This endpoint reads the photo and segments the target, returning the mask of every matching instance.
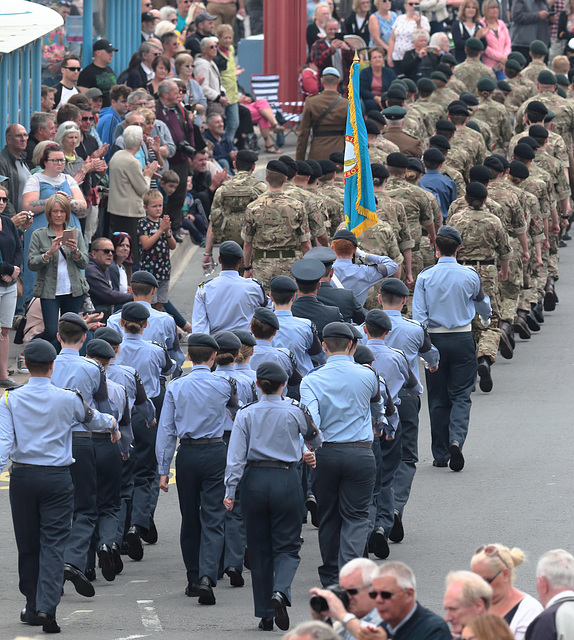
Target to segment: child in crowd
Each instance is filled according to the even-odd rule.
[[[187,193],[183,207],[183,215],[182,226],[184,230],[188,231],[194,243],[199,245],[205,248],[205,239],[208,226],[208,221],[201,201],[194,199],[192,192],[193,187],[191,175],[187,180]]]
[[[162,174],[159,186],[159,191],[163,198],[163,203],[165,207],[168,197],[174,193],[178,186],[180,181],[178,174],[172,170],[167,170],[162,172]]]

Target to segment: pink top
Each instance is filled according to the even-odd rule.
[[[382,96],[383,90],[383,81],[382,74],[378,77],[373,73],[371,88],[372,93],[376,96]]]
[[[487,33],[486,38],[487,45],[485,50],[482,55],[482,62],[492,69],[503,58],[507,58],[511,51],[511,42],[508,29],[503,21],[498,20],[498,24],[497,35],[491,30]]]

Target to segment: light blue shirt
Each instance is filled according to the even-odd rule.
[[[108,378],[107,383],[109,398],[109,405],[111,408],[111,414],[116,418],[121,434],[121,438],[118,443],[120,451],[124,456],[129,456],[130,447],[134,439],[133,431],[131,425],[129,402],[126,390],[122,385]]]
[[[168,474],[178,438],[213,438],[222,436],[228,413],[227,407],[237,408],[237,396],[235,382],[229,378],[213,374],[206,365],[195,365],[189,374],[171,381],[167,387],[158,428],[156,447],[159,474],[164,475]]]
[[[256,339],[257,344],[254,348],[254,352],[250,360],[251,369],[256,372],[257,368],[261,363],[269,361],[275,362],[284,368],[288,376],[288,383],[295,370],[290,353],[287,349],[280,347],[274,347],[270,341]],[[287,385],[283,388],[282,396],[286,398],[287,390]],[[257,388],[259,399],[262,395],[261,390]]]
[[[370,288],[385,278],[393,275],[398,270],[398,265],[388,257],[369,254],[369,260],[370,264],[366,265],[360,264],[354,264],[351,259],[337,258],[334,263],[334,273],[340,282],[343,288],[352,290],[362,306],[365,304],[368,294]]]
[[[254,382],[256,381],[256,372],[251,368],[250,363],[235,363],[235,371],[236,373],[244,376],[250,380]]]
[[[118,365],[115,359],[110,361],[106,374],[108,379],[120,384],[125,388],[127,393],[130,411],[134,409],[145,421],[149,426],[155,418],[155,407],[147,395],[139,374],[131,367],[124,365]]]
[[[258,389],[255,383],[244,375],[236,371],[234,365],[218,365],[213,375],[220,375],[225,378],[233,378],[236,382],[238,401],[240,407],[250,403],[258,401]],[[224,427],[224,431],[231,431],[233,427],[233,420],[229,415]]]
[[[250,324],[255,308],[259,306],[267,306],[268,300],[260,283],[252,278],[242,278],[236,270],[224,270],[217,277],[200,284],[195,295],[192,318],[192,327],[193,333],[201,332],[210,334],[225,330],[242,330],[249,331]]]
[[[301,384],[301,403],[308,407],[315,422],[323,433],[326,442],[340,442],[373,441],[373,435],[371,414],[375,422],[379,422],[383,419],[384,407],[380,394],[378,377],[372,370],[349,360],[346,355],[333,355],[327,359],[327,363],[306,375]]]
[[[113,420],[111,416],[103,414],[94,409],[86,411],[86,407],[77,393],[54,386],[48,377],[31,377],[26,385],[5,392],[0,402],[0,471],[5,467],[9,459],[17,463],[59,467],[71,465],[74,461],[72,454],[72,425],[84,424],[87,429],[113,428]]]
[[[490,298],[484,292],[480,276],[472,267],[461,265],[457,262],[455,257],[441,257],[436,265],[424,269],[417,278],[413,298],[412,314],[414,319],[422,324],[427,329],[442,327],[453,329],[470,324],[476,313],[485,318],[489,318],[491,314]]]
[[[310,414],[295,401],[287,400],[277,395],[263,395],[260,402],[243,408],[238,411],[229,444],[225,475],[226,497],[234,500],[236,488],[243,474],[247,461],[280,461],[289,463],[301,461],[301,435],[313,449],[320,447],[324,437],[313,423]]]
[[[313,331],[311,327],[312,322],[306,318],[294,317],[291,311],[287,310],[276,310],[275,313],[278,318],[280,324],[280,328],[274,337],[272,343],[274,347],[283,347],[291,351],[295,356],[300,371],[303,376],[314,368],[309,352],[312,349],[314,341]]]

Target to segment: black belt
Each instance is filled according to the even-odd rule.
[[[203,445],[208,444],[223,443],[223,437],[215,437],[213,438],[184,438],[180,439],[180,444],[185,445]]]
[[[287,250],[255,250],[253,257],[256,261],[264,258],[291,258],[296,257],[295,251],[286,249]]]
[[[82,438],[92,438],[92,434],[91,432],[79,431],[75,431],[71,433],[73,437]]]
[[[368,448],[368,449],[372,448],[372,442],[362,441],[356,441],[354,442],[323,442],[322,445],[324,447],[332,447],[339,446],[343,447],[364,448]]]
[[[14,469],[25,468],[41,468],[46,469],[63,468],[65,467],[62,467],[50,465],[39,465],[26,463],[12,462],[12,468]],[[67,465],[65,468],[68,468]]]
[[[294,462],[273,461],[269,460],[270,461],[249,461],[248,464],[250,467],[261,468],[284,469],[289,469],[294,467],[298,463]]]
[[[345,135],[345,131],[341,130],[329,130],[325,131],[313,131],[313,137],[324,137],[343,136]]]
[[[91,436],[93,440],[109,440],[111,443],[110,433],[111,432],[92,432]]]
[[[479,265],[477,266],[486,265],[494,265],[496,264],[495,260],[460,260],[460,263],[464,265]]]

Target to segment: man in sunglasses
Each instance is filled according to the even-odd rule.
[[[85,272],[90,289],[89,293],[96,310],[106,312],[106,318],[113,309],[114,305],[121,305],[134,299],[130,293],[123,293],[112,289],[109,268],[114,256],[114,245],[110,239],[102,237],[92,241],[89,263]]]
[[[478,616],[488,613],[492,600],[492,587],[481,577],[471,571],[458,571],[448,573],[446,580],[446,589],[444,597],[445,621],[451,624],[453,638],[460,638],[464,626]]]
[[[62,80],[56,86],[56,92],[54,97],[57,110],[68,102],[69,98],[79,93],[77,86],[78,79],[81,68],[79,57],[75,55],[66,55],[62,60],[60,67],[62,75]]]

